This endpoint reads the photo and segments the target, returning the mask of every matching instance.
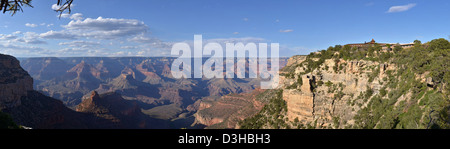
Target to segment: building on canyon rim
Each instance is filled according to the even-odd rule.
[[[382,46],[384,50],[385,49],[387,49],[386,45],[387,46],[388,45],[392,46],[389,48],[392,49],[396,46],[398,45],[402,47],[403,48],[409,48],[414,46],[414,43],[398,44],[400,43],[379,43],[375,42],[375,40],[373,39],[369,42],[359,43],[345,44],[351,47],[356,47],[358,48],[375,46],[376,44]]]

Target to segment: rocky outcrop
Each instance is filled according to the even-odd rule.
[[[156,84],[160,83],[161,79],[161,77],[159,77],[155,72],[157,71],[152,67],[150,67],[148,66],[151,61],[152,60],[144,60],[144,61],[137,65],[136,66],[136,70],[137,70],[141,73],[146,77],[143,81],[144,82],[150,83],[152,84]]]
[[[383,83],[383,79],[386,75],[386,71],[395,69],[394,65],[386,63],[380,64],[376,62],[360,60],[361,61],[350,61],[330,59],[325,60],[321,66],[312,72],[305,73],[306,65],[298,65],[305,60],[299,57],[294,57],[289,59],[287,67],[292,67],[293,75],[287,77],[285,76],[281,78],[281,82],[280,89],[283,89],[283,98],[286,102],[287,106],[287,111],[286,115],[291,122],[297,119],[304,124],[311,124],[316,123],[316,127],[327,127],[334,123],[334,118],[339,118],[341,122],[352,124],[354,115],[370,101],[361,100],[355,101],[357,97],[361,95],[368,89],[373,90],[374,93],[378,93],[381,87],[380,83]],[[379,73],[370,81],[369,76],[379,70]],[[293,84],[302,84],[297,86],[293,88]],[[301,80],[303,82],[297,82]]]
[[[287,112],[287,117],[292,121],[297,118],[298,120],[303,121],[312,121],[314,118],[314,98],[313,94],[305,94],[295,89],[291,89],[293,90],[285,90],[283,93],[283,98],[286,102],[288,111]]]
[[[21,105],[21,98],[27,96],[28,91],[33,91],[33,80],[26,71],[22,69],[18,60],[11,56],[7,55],[0,54],[0,97],[1,95],[0,102],[0,109],[11,108]]]
[[[86,63],[87,62],[83,61],[82,62],[78,64],[74,67],[66,72],[70,73],[68,74],[73,74],[79,77],[82,76],[92,76],[96,78],[100,78],[100,71],[91,65]]]
[[[208,126],[207,128],[237,128],[238,122],[246,118],[254,115],[261,110],[264,105],[261,101],[256,100],[256,96],[265,91],[260,89],[256,89],[250,93],[232,94],[223,96],[218,99],[208,99],[201,101],[199,109],[194,115],[195,117],[195,123],[203,125]]]
[[[84,99],[83,102],[78,105],[76,109],[77,112],[92,114],[98,117],[113,122],[112,128],[153,128],[160,127],[163,125],[156,126],[151,125],[159,121],[152,119],[141,112],[141,109],[136,101],[130,101],[123,99],[121,95],[114,92],[107,93],[103,94],[99,94],[95,91],[93,91],[89,98]]]
[[[299,64],[306,60],[306,56],[300,55],[295,55],[297,56],[293,56],[288,59],[286,65],[284,66],[291,66],[295,64]]]

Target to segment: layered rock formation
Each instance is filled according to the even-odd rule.
[[[0,97],[1,95],[0,102],[0,109],[11,108],[21,105],[21,98],[27,96],[29,91],[33,91],[33,80],[26,71],[23,70],[20,66],[20,62],[12,56],[0,54]]]
[[[128,101],[123,99],[121,95],[113,92],[103,94],[99,94],[95,91],[91,92],[91,96],[83,100],[83,102],[78,105],[76,109],[77,112],[92,114],[100,118],[102,118],[112,122],[113,126],[108,126],[114,128],[150,128],[164,128],[164,124],[155,124],[163,122],[151,118],[143,114],[140,107],[136,101]],[[104,123],[103,125],[104,127],[108,127]]]
[[[193,115],[196,117],[196,124],[199,124],[207,126],[207,128],[238,128],[238,122],[255,114],[264,106],[264,103],[256,99],[256,96],[265,91],[260,89],[256,89],[250,93],[232,94],[223,96],[217,99],[211,98],[200,101],[199,109],[197,113]]]
[[[340,122],[344,122],[349,124],[353,124],[353,118],[357,111],[366,105],[369,101],[357,100],[357,97],[363,96],[365,91],[369,89],[375,93],[378,93],[381,87],[380,83],[384,82],[382,78],[387,70],[391,70],[395,69],[393,64],[380,64],[376,62],[368,61],[351,61],[328,59],[324,61],[323,65],[311,72],[305,74],[306,65],[299,65],[305,60],[306,56],[296,56],[289,59],[287,67],[292,67],[296,70],[290,75],[286,75],[289,72],[282,72],[281,82],[280,89],[283,89],[283,98],[286,102],[287,106],[287,111],[286,115],[290,121],[298,120],[304,124],[311,124],[315,123],[317,127],[327,127],[334,123],[335,119],[339,118]],[[340,66],[341,69],[335,70]],[[377,76],[370,79],[371,76]],[[374,75],[371,73],[378,73]]]

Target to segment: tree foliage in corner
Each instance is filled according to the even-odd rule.
[[[13,120],[10,115],[7,114],[0,111],[0,129],[18,129],[19,127],[18,125],[13,122]]]
[[[31,0],[0,0],[0,11],[3,11],[1,12],[6,13],[7,11],[11,12],[11,15],[13,15],[18,11],[22,11],[23,13],[23,6],[33,7],[31,3],[33,1]],[[57,0],[57,5],[62,7],[54,11],[59,12],[60,12],[61,15],[64,11],[68,10],[69,14],[71,11],[71,7],[73,0]]]

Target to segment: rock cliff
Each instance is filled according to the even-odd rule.
[[[21,68],[20,63],[18,60],[11,56],[7,55],[0,54],[0,96],[1,94],[0,103],[0,110],[6,108],[12,108],[21,105],[21,98],[27,95],[28,91],[33,91],[33,80],[25,70]]]
[[[220,128],[238,128],[238,122],[257,113],[265,104],[261,101],[257,100],[257,95],[258,95],[265,91],[260,89],[256,89],[250,93],[232,94],[226,95],[221,97],[217,99],[204,99],[200,101],[199,110],[194,114],[195,118],[195,124],[199,124],[207,126],[207,128],[211,128],[215,129]]]
[[[374,93],[378,93],[381,87],[380,83],[384,82],[382,79],[385,71],[394,69],[394,64],[380,64],[376,62],[360,60],[361,61],[350,61],[330,59],[325,60],[323,64],[313,71],[306,73],[307,65],[300,65],[306,58],[306,56],[297,56],[289,59],[287,67],[296,66],[294,73],[290,75],[286,75],[287,71],[282,73],[286,74],[281,79],[281,89],[283,89],[283,98],[286,102],[287,106],[287,116],[290,121],[297,119],[301,122],[308,124],[317,123],[316,127],[328,127],[334,122],[333,120],[338,118],[342,121],[352,123],[354,115],[369,101],[356,101],[357,97],[362,95],[367,90],[373,90]],[[377,73],[374,78],[370,79],[372,73]],[[347,104],[352,102],[358,102],[358,104]],[[333,67],[338,69],[333,69]]]

